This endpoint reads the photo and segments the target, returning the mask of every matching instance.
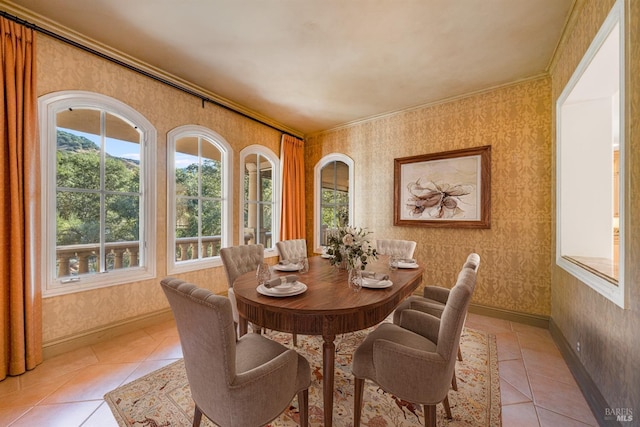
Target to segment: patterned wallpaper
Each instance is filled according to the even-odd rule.
[[[627,197],[626,265],[627,269],[626,284],[630,289],[629,309],[623,310],[562,269],[554,267],[552,275],[552,319],[572,347],[577,340],[581,342],[581,351],[577,356],[611,408],[633,408],[634,421],[640,413],[640,366],[639,362],[640,342],[637,335],[640,328],[640,205],[640,191],[637,185],[640,175],[640,136],[637,131],[640,118],[640,27],[640,1],[627,0],[625,4],[627,16],[627,105],[631,108],[627,113],[627,173],[625,178],[630,191]],[[560,46],[551,70],[553,101],[557,100],[610,10],[615,0],[592,1],[580,0],[576,5],[574,16]]]
[[[483,257],[474,303],[530,314],[546,316],[550,315],[551,203],[551,83],[549,78],[540,78],[441,104],[402,112],[310,137],[306,144],[307,210],[313,212],[313,167],[322,156],[332,152],[343,152],[355,160],[356,224],[370,228],[376,236],[418,240],[416,255],[427,267],[423,283],[451,286],[467,254],[475,250]],[[157,174],[158,191],[157,258],[157,279],[50,298],[43,300],[44,342],[51,343],[169,307],[157,283],[166,273],[166,132],[186,123],[207,126],[222,135],[234,149],[234,189],[239,189],[239,151],[250,144],[260,143],[279,153],[280,133],[226,110],[207,104],[204,109],[198,99],[45,36],[40,36],[38,55],[39,95],[61,90],[89,90],[112,96],[135,108],[155,125],[158,133]],[[492,226],[485,230],[393,227],[393,158],[483,145],[492,145]],[[184,279],[223,293],[227,286],[223,268],[180,274]],[[307,240],[313,241],[312,228],[313,218],[309,215]],[[234,217],[234,240],[239,226]],[[234,197],[234,212],[238,210],[238,200]]]
[[[482,257],[477,286],[473,298],[474,303],[523,313],[546,316],[550,314],[551,206],[551,88],[549,78],[540,78],[446,103],[403,112],[312,136],[307,139],[306,154],[306,176],[313,176],[313,168],[322,157],[333,152],[344,152],[355,161],[355,225],[370,228],[376,238],[393,238],[418,241],[415,255],[426,267],[423,283],[451,287],[468,253],[476,250]],[[393,227],[394,158],[474,147],[492,145],[491,190],[491,228],[480,230],[448,228]],[[308,240],[312,240],[313,218],[307,220]],[[313,181],[307,179],[306,188],[308,196],[313,194]],[[307,211],[312,212],[313,198],[307,197]]]
[[[39,95],[62,90],[82,90],[102,93],[126,103],[146,117],[156,128],[158,137],[156,175],[158,192],[156,241],[157,245],[157,279],[43,299],[43,340],[45,344],[94,330],[167,308],[168,304],[159,284],[160,279],[166,275],[166,235],[167,221],[166,206],[166,133],[175,127],[188,124],[202,125],[215,131],[224,137],[234,149],[234,191],[239,191],[239,152],[248,145],[259,143],[278,153],[281,133],[225,109],[208,104],[203,108],[199,99],[43,35],[39,34],[37,58]],[[227,284],[223,266],[212,269],[182,274],[176,276],[217,292],[226,292]],[[238,222],[234,214],[233,240],[238,238]],[[234,197],[234,212],[238,212],[238,197]]]
[[[613,0],[577,0],[574,15],[551,68],[551,78],[542,78],[437,105],[394,114],[310,137],[306,143],[307,211],[313,212],[313,167],[321,157],[332,152],[342,152],[355,159],[356,224],[372,229],[377,237],[418,240],[416,257],[427,266],[423,283],[451,286],[466,255],[475,250],[483,257],[473,302],[503,309],[552,317],[568,341],[582,340],[581,360],[611,407],[631,407],[640,400],[640,371],[637,364],[640,342],[635,335],[640,328],[640,262],[640,192],[634,182],[640,174],[640,135],[630,132],[627,182],[632,184],[628,204],[627,266],[631,291],[630,308],[623,311],[562,270],[552,268],[552,208],[553,202],[552,107],[611,7]],[[169,307],[157,283],[166,273],[166,133],[177,126],[191,124],[207,126],[224,136],[234,149],[234,188],[239,188],[239,151],[249,144],[260,143],[279,153],[280,133],[211,104],[202,109],[200,100],[40,34],[37,60],[39,95],[61,90],[85,90],[98,92],[117,98],[141,112],[156,126],[158,134],[157,173],[158,192],[157,255],[157,279],[44,299],[43,304],[43,341],[49,343]],[[492,228],[483,230],[393,227],[393,158],[484,145],[492,145]],[[640,103],[640,2],[627,0],[629,55],[629,129],[637,129]],[[179,276],[221,293],[227,288],[224,272],[222,267]],[[313,241],[313,218],[307,218],[308,240]],[[239,226],[234,220],[234,240]]]

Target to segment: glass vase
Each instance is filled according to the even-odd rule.
[[[351,290],[355,292],[359,292],[362,287],[362,273],[361,269],[357,268],[348,268],[348,285]]]

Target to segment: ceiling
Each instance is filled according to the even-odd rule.
[[[0,2],[0,9],[21,11],[22,7],[127,55],[182,79],[282,125],[302,135],[405,109],[440,101],[540,75],[546,72],[575,0],[140,0],[13,0]]]

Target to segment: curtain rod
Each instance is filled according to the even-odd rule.
[[[204,108],[205,102],[208,102],[268,127],[296,138],[300,139],[300,137],[249,115],[183,86],[144,70],[94,49],[56,33],[1,10],[0,15],[24,26],[68,44],[133,71],[198,98],[202,101],[202,107]]]

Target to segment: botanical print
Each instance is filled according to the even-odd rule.
[[[481,219],[480,201],[481,155],[412,163],[403,165],[401,173],[401,182],[406,184],[405,188],[401,188],[402,193],[400,200],[404,201],[405,205],[401,212],[401,219],[409,219],[436,220],[440,219],[453,220],[477,220]]]

